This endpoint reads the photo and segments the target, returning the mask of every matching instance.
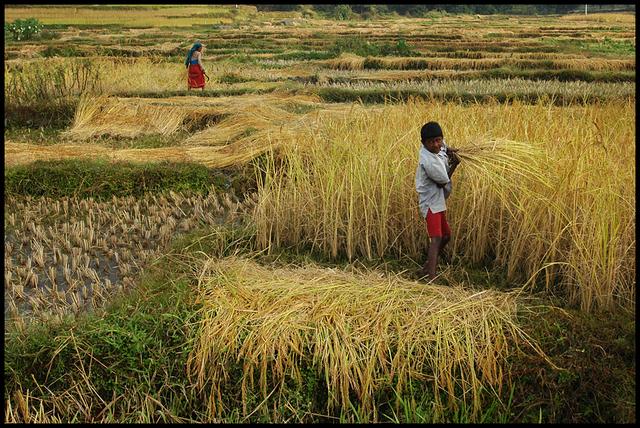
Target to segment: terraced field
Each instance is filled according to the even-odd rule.
[[[5,6],[5,22],[36,17],[45,29],[31,40],[13,40],[5,30],[5,422],[635,422],[635,13],[547,15],[484,15],[433,13],[418,18],[384,14],[372,19],[336,20],[304,8],[294,12],[264,12],[253,6],[78,6]],[[436,281],[426,284],[413,274],[423,263],[428,239],[417,210],[414,179],[421,125],[433,119],[442,125],[448,144],[460,149],[461,162],[447,206],[454,235]],[[204,90],[187,90],[184,57],[194,41],[202,41],[208,80]]]

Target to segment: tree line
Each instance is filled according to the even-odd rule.
[[[540,15],[578,13],[584,13],[585,4],[308,4],[304,5],[298,4],[256,4],[258,11],[299,11],[305,14],[317,14],[338,19],[367,18],[386,15],[395,13],[404,16],[422,17],[437,13],[460,14],[473,14]],[[625,11],[635,11],[635,4],[588,4],[588,12]]]

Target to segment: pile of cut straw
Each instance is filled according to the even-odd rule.
[[[198,338],[190,358],[189,371],[201,388],[210,385],[210,412],[219,415],[227,405],[223,392],[229,377],[225,370],[229,363],[239,362],[243,368],[242,381],[242,400],[246,416],[249,393],[255,381],[264,400],[273,392],[282,390],[286,380],[302,381],[300,373],[303,362],[311,363],[325,380],[328,394],[327,412],[340,409],[348,413],[354,404],[375,420],[377,416],[375,392],[392,386],[399,395],[410,381],[424,381],[432,385],[436,403],[441,408],[471,399],[475,413],[481,408],[479,393],[483,386],[501,387],[503,379],[502,364],[507,354],[508,341],[524,341],[537,349],[515,323],[516,299],[514,294],[488,290],[476,292],[457,287],[428,286],[376,271],[350,272],[313,266],[269,269],[250,260],[237,258],[215,259],[205,260],[199,274],[199,294],[202,305]],[[448,398],[441,402],[441,392]],[[351,403],[354,394],[358,402]]]

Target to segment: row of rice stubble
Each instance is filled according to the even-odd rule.
[[[46,319],[84,311],[101,306],[116,292],[133,286],[136,274],[151,260],[158,256],[171,240],[178,234],[188,232],[199,226],[215,225],[225,221],[234,221],[240,213],[251,208],[256,202],[252,196],[242,202],[233,194],[218,195],[212,188],[208,193],[189,196],[173,192],[160,196],[149,194],[141,198],[127,197],[112,197],[109,201],[98,202],[91,198],[66,197],[59,199],[44,197],[6,197],[5,206],[5,317],[24,322],[25,317]]]

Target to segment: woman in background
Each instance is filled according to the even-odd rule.
[[[185,60],[185,64],[188,70],[188,89],[197,88],[204,90],[206,73],[202,61],[202,54],[203,46],[200,42],[196,42],[190,50]]]

